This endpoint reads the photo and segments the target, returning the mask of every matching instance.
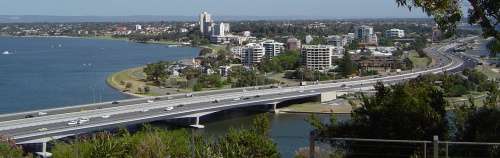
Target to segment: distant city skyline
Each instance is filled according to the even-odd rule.
[[[424,18],[428,16],[419,9],[414,9],[410,12],[407,8],[397,6],[395,0],[322,0],[252,0],[251,2],[244,0],[159,0],[146,0],[142,1],[132,0],[74,0],[70,1],[52,0],[37,1],[29,0],[17,0],[15,1],[0,1],[0,15],[41,15],[64,16],[122,16],[145,15],[178,16],[197,16],[200,12],[205,11],[209,12],[215,16],[253,16],[292,17],[296,16],[301,17],[338,18]]]

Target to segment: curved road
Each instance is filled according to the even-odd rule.
[[[433,58],[435,62],[434,65],[422,70],[416,70],[390,76],[378,76],[338,82],[304,86],[300,86],[277,88],[247,88],[243,88],[196,93],[189,97],[185,95],[175,95],[152,98],[145,99],[143,98],[120,101],[119,105],[110,102],[72,107],[42,110],[48,114],[41,116],[29,118],[24,118],[28,115],[36,116],[39,111],[34,111],[19,113],[0,115],[0,134],[10,136],[20,143],[53,136],[71,135],[105,129],[114,127],[160,120],[177,118],[202,113],[209,113],[234,108],[259,105],[267,105],[293,99],[317,96],[324,92],[337,91],[352,91],[370,89],[376,82],[381,81],[387,84],[392,84],[416,77],[423,74],[460,71],[465,67],[474,65],[464,62],[464,57],[449,52],[450,49],[457,45],[453,44],[440,45],[426,49],[427,54]],[[69,121],[80,119],[81,118],[87,118],[91,121],[78,125],[68,125]],[[155,99],[154,103],[147,103],[147,99],[151,100]],[[167,110],[168,107],[174,107],[170,110]]]

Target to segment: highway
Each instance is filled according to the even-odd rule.
[[[423,74],[461,71],[466,67],[473,66],[472,63],[464,62],[464,57],[447,51],[455,46],[452,44],[445,45],[438,45],[424,50],[434,59],[435,64],[423,70],[416,70],[394,74],[390,76],[376,76],[324,83],[314,85],[302,86],[280,87],[271,88],[267,87],[253,88],[243,88],[205,92],[195,93],[191,96],[183,94],[157,97],[123,100],[116,104],[109,102],[71,107],[41,110],[26,112],[0,115],[0,134],[8,136],[14,139],[18,142],[28,141],[52,136],[69,135],[90,132],[110,128],[153,121],[177,118],[207,112],[215,112],[235,108],[271,104],[293,99],[303,98],[317,96],[324,92],[339,91],[354,91],[366,89],[370,89],[376,82],[381,81],[387,84],[392,84],[416,77]],[[81,118],[87,118],[91,121],[76,125],[68,125],[68,122]],[[41,116],[37,116],[40,111],[48,114]],[[148,104],[147,100],[154,100],[154,102]],[[26,118],[29,114],[34,117]],[[169,107],[173,107],[173,109],[166,110]]]

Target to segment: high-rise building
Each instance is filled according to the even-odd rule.
[[[212,36],[225,36],[227,32],[228,34],[230,31],[230,24],[228,23],[224,23],[222,22],[216,25],[214,25],[212,32]]]
[[[212,32],[213,25],[213,21],[210,14],[206,12],[202,12],[200,15],[199,19],[200,31],[203,35],[208,36],[210,36]]]
[[[287,39],[286,48],[289,50],[297,50],[301,48],[301,41],[296,38],[295,38],[291,37],[293,38],[289,38]]]
[[[327,70],[331,68],[332,66],[332,56],[334,55],[335,47],[327,45],[304,45],[301,50],[301,53],[302,61],[306,68],[310,69],[311,70]]]
[[[363,25],[355,28],[355,38],[359,40],[361,43],[366,44],[373,45],[377,45],[378,43],[378,38],[376,34],[374,34],[373,27],[364,25]]]
[[[281,53],[284,48],[284,44],[279,42],[277,42],[273,40],[268,40],[263,42],[262,41],[262,45],[265,49],[265,55],[268,59],[272,59],[272,57],[277,56]]]
[[[405,31],[400,29],[398,29],[392,28],[394,29],[386,30],[385,35],[386,37],[391,38],[403,38],[405,35]]]
[[[142,25],[137,24],[136,26],[135,24],[135,29],[136,31],[141,30],[142,30]]]
[[[243,49],[242,54],[241,61],[244,66],[250,66],[248,67],[256,66],[256,64],[260,63],[264,57],[265,55],[265,49],[262,45],[254,43],[249,43],[251,44],[247,44]]]

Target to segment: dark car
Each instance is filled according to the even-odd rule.
[[[25,118],[32,118],[36,116],[29,114],[31,115],[26,115]]]
[[[261,95],[256,95],[255,98],[259,98],[260,96]]]
[[[115,101],[113,101],[112,104],[119,104],[121,102]]]

